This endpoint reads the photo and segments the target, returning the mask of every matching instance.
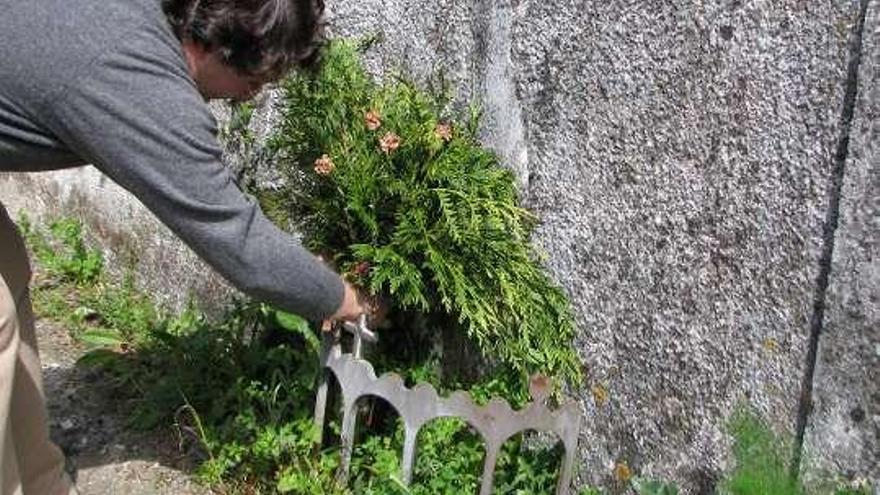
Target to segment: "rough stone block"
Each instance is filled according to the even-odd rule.
[[[60,218],[77,218],[83,221],[92,240],[101,247],[105,257],[105,264],[114,276],[121,279],[129,269],[135,270],[137,283],[160,304],[169,309],[180,310],[192,299],[209,312],[219,311],[234,290],[129,193],[91,166],[72,169],[34,174],[0,173],[0,198],[12,217],[16,219],[21,211],[38,221],[49,221]]]
[[[880,3],[872,1],[869,5],[864,27],[857,95],[850,134],[849,153],[842,185],[839,220],[826,303],[825,323],[819,341],[812,410],[805,440],[806,476],[821,471],[870,480],[880,494]]]
[[[456,107],[473,100],[484,108],[482,137],[517,175],[522,200],[544,220],[534,241],[547,252],[546,264],[573,300],[579,328],[578,345],[588,378],[580,394],[585,415],[580,442],[580,483],[614,487],[621,463],[637,474],[679,481],[685,493],[710,493],[728,459],[725,420],[738,402],[749,402],[783,432],[794,429],[831,186],[849,53],[847,44],[859,9],[857,1],[749,0],[638,2],[625,0],[368,0],[328,3],[332,33],[347,36],[381,35],[367,57],[374,74],[402,71],[424,83],[448,85],[457,95]],[[875,89],[861,96],[854,129],[853,158],[847,168],[843,223],[839,234],[822,359],[829,364],[846,354],[844,367],[819,366],[816,412],[809,438],[819,448],[859,445],[877,450],[876,367],[877,293],[877,189],[876,72],[865,73]],[[80,209],[89,217],[119,210],[114,229],[146,229],[150,221],[103,199],[89,188],[100,179],[85,180],[75,194],[62,182],[34,177],[14,184],[0,177],[0,198],[11,186],[67,212],[77,208],[79,195],[94,196],[99,206]],[[160,256],[177,250],[144,233],[137,252],[157,251],[157,267],[168,266]],[[180,276],[197,285],[206,271],[200,267]],[[253,125],[261,135],[273,120],[259,115]],[[831,463],[835,469],[858,455],[848,453]],[[877,42],[874,34],[870,62],[877,68]],[[835,340],[834,333],[845,326],[851,334]],[[873,458],[863,455],[855,466],[869,466]],[[878,23],[874,0],[873,32]]]

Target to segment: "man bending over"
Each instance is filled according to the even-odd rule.
[[[278,79],[290,69],[307,67],[316,60],[321,37],[322,0],[0,0],[0,172],[34,172],[92,164],[135,196],[188,245],[235,286],[255,298],[314,320],[353,319],[364,311],[353,288],[265,218],[259,207],[239,190],[222,162],[215,122],[205,102],[211,98],[249,99],[266,83]],[[0,203],[0,470],[0,495],[55,495],[76,492],[63,472],[63,455],[49,439],[29,293],[30,268],[22,239]]]

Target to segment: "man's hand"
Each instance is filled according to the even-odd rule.
[[[357,289],[343,278],[344,292],[342,303],[335,313],[322,322],[322,330],[327,331],[331,330],[333,323],[337,321],[345,321],[356,322],[359,317],[363,314],[367,315],[369,325],[374,326],[383,322],[387,314],[387,305],[375,297],[372,297]],[[318,254],[317,258],[321,261],[329,264],[331,268],[335,269],[332,263],[327,263],[329,258]]]
[[[321,324],[324,331],[329,331],[332,327],[333,322],[338,321],[347,321],[356,322],[359,317],[363,314],[367,314],[368,324],[372,327],[377,326],[383,322],[387,312],[387,305],[382,303],[378,298],[369,296],[358,290],[348,282],[343,279],[344,289],[344,293],[343,300],[338,310],[328,319]]]
[[[343,281],[344,287],[344,294],[342,303],[335,313],[331,316],[330,320],[356,321],[360,315],[369,312],[369,306],[363,303],[364,299],[352,285],[346,281]]]

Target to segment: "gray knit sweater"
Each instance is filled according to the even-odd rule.
[[[268,222],[258,206],[238,189],[221,160],[221,151],[216,138],[216,124],[188,72],[181,45],[167,25],[159,0],[0,0],[0,172],[37,171],[92,164],[133,194],[187,244],[234,285],[254,297],[315,320],[331,315],[342,302],[343,287],[338,276],[321,264],[296,241]]]

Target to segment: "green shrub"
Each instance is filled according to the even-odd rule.
[[[512,172],[500,166],[497,156],[480,145],[475,138],[476,111],[464,125],[442,116],[446,100],[431,96],[399,78],[376,85],[360,66],[357,48],[350,42],[333,42],[327,51],[322,70],[316,76],[295,75],[283,83],[282,121],[272,141],[286,185],[280,189],[257,191],[266,211],[282,224],[294,223],[311,250],[329,254],[354,282],[387,299],[395,310],[425,314],[426,326],[436,329],[451,325],[470,336],[486,356],[524,374],[538,371],[577,382],[581,369],[571,343],[575,328],[566,295],[542,271],[540,258],[528,241],[538,219],[519,206]]]

